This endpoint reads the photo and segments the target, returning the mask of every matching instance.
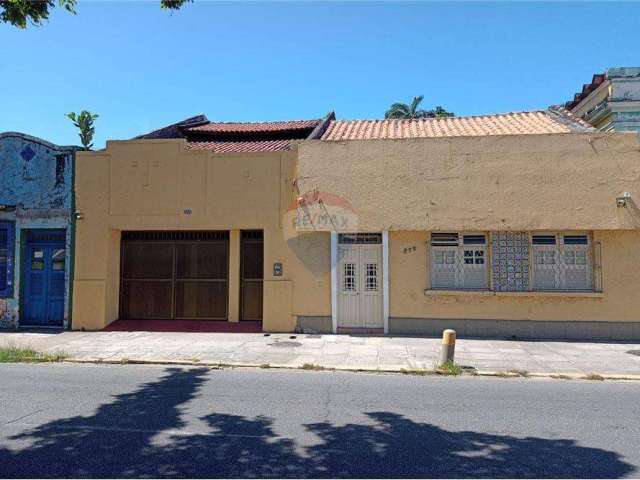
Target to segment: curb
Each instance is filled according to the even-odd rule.
[[[472,376],[506,378],[543,378],[565,380],[585,380],[594,381],[611,380],[640,381],[640,374],[601,374],[530,372],[475,370],[468,370],[458,375],[453,375],[446,371],[438,369],[408,369],[386,368],[373,369],[364,367],[324,367],[320,365],[313,365],[306,369],[305,365],[299,366],[271,364],[239,363],[224,363],[188,360],[136,359],[105,359],[97,358],[81,359],[67,358],[62,362],[80,364],[115,365],[165,365],[188,366],[199,366],[211,369],[238,368],[250,368],[313,371],[324,371],[329,372],[334,371],[363,373],[396,374],[426,376]]]

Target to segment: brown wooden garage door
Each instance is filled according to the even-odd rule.
[[[121,282],[120,319],[199,319],[226,320],[228,305],[229,232],[210,231],[193,231],[189,232],[123,232],[121,252]]]

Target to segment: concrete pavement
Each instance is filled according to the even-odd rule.
[[[441,339],[425,338],[337,335],[209,333],[126,332],[78,332],[50,333],[0,332],[0,345],[27,346],[43,352],[64,352],[77,361],[187,363],[284,368],[312,367],[343,370],[402,371],[433,369],[438,363]],[[640,379],[640,344],[459,339],[456,346],[456,364],[475,368],[481,372],[499,373],[511,371],[545,374],[581,376],[595,374],[612,377],[621,376]]]
[[[0,477],[53,478],[118,478],[197,477],[226,478],[303,477],[354,478],[423,477],[448,478],[603,478],[638,477],[640,466],[640,404],[638,400],[640,384],[633,382],[562,382],[544,379],[498,379],[478,377],[449,378],[338,372],[312,372],[289,370],[211,370],[206,368],[145,365],[4,364],[0,366]]]

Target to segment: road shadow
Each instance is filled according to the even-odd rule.
[[[274,420],[267,417],[247,417],[213,412],[200,419],[206,426],[206,433],[185,433],[182,410],[197,394],[204,381],[213,381],[206,369],[167,369],[163,378],[142,385],[133,392],[115,396],[112,402],[101,405],[94,415],[55,420],[9,437],[10,447],[0,444],[0,477],[73,477],[96,478],[121,477],[222,477],[245,478],[272,477],[427,477],[594,478],[612,478],[630,475],[635,467],[623,461],[617,453],[597,448],[584,447],[569,439],[524,438],[467,431],[448,431],[430,424],[417,422],[392,412],[368,412],[368,422],[337,425],[327,422],[304,425],[305,430],[317,435],[317,443],[306,447],[278,434],[273,428]]]

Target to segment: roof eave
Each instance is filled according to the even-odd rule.
[[[332,110],[322,119],[309,135],[306,139],[309,140],[316,139],[320,139],[327,129],[332,121],[336,119],[335,111]]]

